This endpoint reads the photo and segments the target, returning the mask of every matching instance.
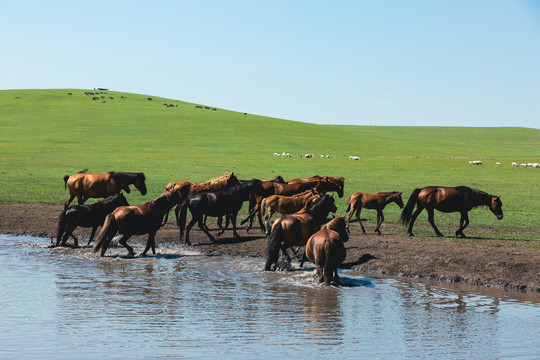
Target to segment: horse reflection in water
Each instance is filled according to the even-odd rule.
[[[103,257],[107,249],[114,236],[119,232],[124,236],[118,242],[128,250],[130,256],[135,256],[133,249],[126,243],[129,238],[134,235],[139,235],[148,234],[147,244],[142,256],[146,255],[147,251],[151,248],[154,255],[155,253],[155,235],[161,226],[162,221],[165,215],[179,202],[180,196],[177,191],[167,191],[155,199],[139,206],[123,206],[119,207],[106,217],[105,221],[94,246],[93,250],[94,254],[100,250]]]
[[[302,267],[305,258],[316,265],[316,271],[319,282],[323,283],[327,285],[334,284],[339,285],[338,266],[346,259],[346,250],[344,245],[349,239],[344,215],[335,218],[325,225],[322,229],[318,231],[310,237],[306,245],[305,252],[300,266]]]
[[[279,259],[280,249],[290,262],[291,260],[287,252],[287,248],[294,246],[304,246],[311,235],[318,231],[330,212],[338,211],[335,205],[335,201],[332,195],[325,195],[318,202],[309,209],[305,208],[302,211],[292,214],[283,215],[274,221],[266,251],[266,261],[265,270],[272,270],[273,265],[277,265]]]

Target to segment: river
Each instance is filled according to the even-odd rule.
[[[317,284],[312,264],[303,269],[272,273],[263,272],[263,259],[223,256],[207,256],[176,245],[159,246],[157,255],[140,258],[126,258],[124,248],[111,248],[105,258],[94,256],[89,247],[76,249],[48,248],[49,240],[35,237],[0,235],[0,359],[174,359],[178,358],[227,359],[284,358],[319,359],[393,359],[408,358],[431,359],[540,359],[540,301],[538,295],[478,287],[366,275],[352,270],[339,270],[344,287],[327,287]]]

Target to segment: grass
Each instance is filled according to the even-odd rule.
[[[128,195],[130,203],[141,203],[159,195],[167,182],[185,180],[203,182],[233,170],[242,179],[259,178],[265,180],[280,174],[286,179],[316,175],[346,176],[345,197],[338,201],[338,214],[344,213],[347,196],[355,192],[404,191],[404,202],[414,188],[430,185],[464,185],[502,196],[505,219],[499,222],[485,207],[473,210],[468,234],[473,236],[476,228],[489,237],[520,240],[524,239],[539,248],[540,212],[540,169],[510,167],[512,163],[540,162],[540,130],[520,128],[396,127],[341,126],[315,125],[223,110],[200,109],[189,103],[145,95],[108,91],[104,94],[84,95],[94,90],[68,89],[49,90],[3,90],[0,95],[0,202],[63,203],[67,197],[62,176],[88,168],[93,172],[120,171],[143,171],[147,176],[148,195],[143,197],[136,191]],[[442,231],[446,228],[456,230],[460,215],[436,213],[436,220]],[[331,154],[330,158],[273,157],[274,152]],[[415,233],[431,235],[432,229],[423,225],[427,224],[427,215],[422,213],[415,226]],[[400,211],[394,204],[384,210],[388,223],[397,222]],[[369,223],[375,221],[375,212],[363,211]],[[469,166],[469,160],[483,160],[484,166]],[[360,161],[349,160],[350,155],[360,156]],[[494,166],[496,161],[503,163],[498,167]]]

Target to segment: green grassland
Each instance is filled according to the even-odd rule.
[[[0,202],[63,203],[67,197],[62,176],[88,168],[90,172],[123,171],[144,171],[147,177],[148,194],[144,197],[135,191],[127,196],[131,204],[139,204],[159,195],[168,182],[184,180],[203,182],[233,170],[240,179],[259,178],[265,180],[281,174],[286,180],[316,175],[346,176],[345,196],[338,201],[338,214],[344,214],[347,196],[355,192],[404,191],[404,202],[414,188],[430,185],[464,185],[502,196],[505,218],[500,222],[484,207],[473,210],[467,235],[476,236],[475,227],[481,227],[493,238],[522,240],[540,247],[537,240],[540,229],[540,169],[511,167],[511,163],[540,162],[540,130],[521,128],[399,127],[341,126],[319,125],[290,121],[219,109],[196,108],[196,104],[146,95],[109,91],[95,95],[85,95],[86,91],[96,93],[92,90],[70,89],[49,90],[0,90]],[[460,215],[436,213],[436,220],[443,232],[455,231]],[[274,152],[296,154],[331,154],[331,158],[274,157]],[[427,215],[422,213],[417,222],[419,234],[432,234],[432,229],[427,227]],[[385,211],[387,221],[397,223],[400,211],[393,203]],[[367,224],[375,222],[375,211],[363,211]],[[469,160],[483,160],[484,166],[469,166]],[[360,156],[360,161],[349,160],[350,155]],[[357,117],[362,121],[361,108]]]

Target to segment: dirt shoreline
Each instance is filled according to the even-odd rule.
[[[342,267],[356,269],[363,272],[452,282],[531,292],[540,292],[540,250],[521,247],[502,247],[496,244],[490,245],[472,246],[454,242],[447,238],[438,238],[434,236],[421,236],[409,237],[399,225],[385,222],[382,227],[383,235],[370,234],[373,226],[366,226],[367,234],[363,234],[356,223],[351,223],[350,241],[346,243],[347,257]],[[0,233],[20,235],[29,235],[50,238],[55,237],[58,217],[63,205],[53,204],[19,204],[0,204]],[[215,243],[211,243],[204,233],[194,228],[190,235],[195,250],[210,254],[248,256],[261,258],[261,267],[263,267],[267,239],[259,229],[253,229],[247,233],[243,225],[239,230],[240,239],[232,238],[232,231],[226,231]],[[157,233],[156,240],[158,248],[160,243],[178,241],[179,231],[173,221],[169,220],[168,224]],[[89,236],[90,230],[78,228],[74,233],[83,240]],[[133,244],[146,243],[146,236],[137,236],[128,241]],[[215,224],[210,223],[210,228],[215,228]]]

